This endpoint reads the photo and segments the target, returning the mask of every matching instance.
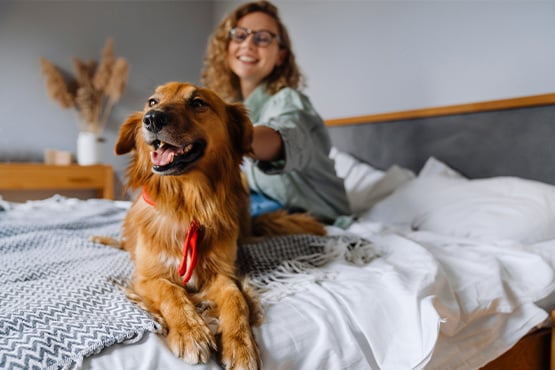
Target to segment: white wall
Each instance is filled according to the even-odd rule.
[[[307,93],[324,118],[332,118],[437,106],[555,92],[555,1],[369,1],[300,1],[276,0],[283,19],[290,32],[298,62],[308,79]],[[232,4],[220,3],[216,10],[218,17],[241,1]]]

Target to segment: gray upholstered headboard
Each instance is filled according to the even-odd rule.
[[[516,176],[555,184],[555,93],[535,96],[387,114],[332,120],[326,122],[335,147],[369,163],[378,168],[386,169],[395,164],[418,172],[429,157],[433,156],[451,166],[470,178],[479,178],[495,176]]]

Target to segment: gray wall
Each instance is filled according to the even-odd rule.
[[[307,93],[324,118],[333,118],[545,93],[555,91],[555,1],[277,1],[283,18],[291,33],[298,61],[308,80]],[[97,60],[107,37],[114,36],[116,55],[126,57],[131,64],[129,85],[126,94],[113,111],[107,130],[106,162],[114,164],[119,173],[125,167],[126,159],[111,155],[118,126],[130,112],[139,109],[154,86],[170,80],[198,81],[206,42],[215,25],[225,13],[240,2],[182,1],[2,1],[0,8],[0,160],[41,159],[44,149],[53,148],[74,151],[77,133],[74,113],[60,108],[47,98],[37,57],[42,56],[71,71],[71,56]]]
[[[0,105],[0,160],[42,160],[43,152],[47,147],[75,152],[77,132],[76,116],[73,110],[63,110],[48,98],[40,71],[39,56],[43,56],[64,69],[73,72],[71,59],[74,55],[85,60],[93,59],[98,60],[107,37],[112,36],[114,40],[115,54],[127,58],[130,64],[129,83],[125,94],[113,111],[106,132],[106,162],[114,164],[120,173],[128,161],[125,157],[115,158],[112,150],[119,125],[130,112],[141,109],[146,99],[156,86],[169,80],[185,80],[198,83],[204,49],[209,35],[213,27],[211,23],[213,3],[203,1],[164,2],[146,1],[2,1],[0,5],[0,100],[5,103]]]
[[[357,1],[303,1],[275,0],[293,39],[293,46],[300,65],[308,79],[307,93],[325,119],[421,108],[555,92],[555,0],[545,1],[472,0],[386,1],[361,0]],[[233,6],[228,3],[218,3],[215,9],[218,18]]]

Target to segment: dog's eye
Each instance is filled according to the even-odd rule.
[[[195,109],[207,107],[207,103],[203,100],[197,97],[190,99],[189,103],[191,107],[195,108]]]
[[[151,107],[157,104],[159,102],[156,99],[152,98],[148,100],[148,106]]]

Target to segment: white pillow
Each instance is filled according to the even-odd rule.
[[[469,181],[461,178],[453,178],[437,176],[428,176],[415,178],[402,186],[389,196],[376,204],[368,211],[360,215],[359,219],[362,221],[372,221],[390,224],[412,225],[415,219],[435,210],[448,202],[451,197],[450,189],[464,181]]]
[[[464,176],[447,165],[434,157],[429,157],[422,169],[421,169],[417,177],[432,176],[438,176],[454,178],[463,178]]]
[[[445,235],[490,240],[513,240],[525,243],[533,243],[555,238],[555,186],[535,181],[512,177],[499,177],[484,179],[468,180],[458,176],[428,175],[417,178],[406,184],[360,217],[364,219],[385,223],[410,225],[413,229],[430,231]]]
[[[352,213],[356,215],[367,210],[380,200],[390,194],[401,185],[414,178],[416,176],[411,171],[394,166],[385,172],[357,159],[349,154],[332,147],[330,154],[330,158],[334,159],[336,172],[339,177],[343,178],[346,192]]]

